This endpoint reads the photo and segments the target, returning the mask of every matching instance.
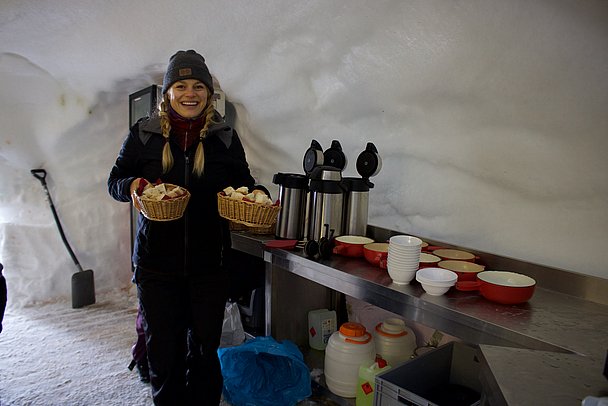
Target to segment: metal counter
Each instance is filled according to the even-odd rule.
[[[272,238],[240,234],[233,237],[236,249],[247,249],[252,255],[259,255],[261,248],[266,264],[267,287],[272,282],[272,272],[283,270],[403,316],[407,320],[414,321],[457,337],[468,343],[480,345],[484,365],[483,384],[492,393],[488,398],[492,405],[549,404],[578,404],[586,396],[608,396],[608,381],[603,377],[602,372],[608,346],[608,306],[538,286],[529,303],[518,305],[501,305],[488,301],[475,292],[462,292],[452,289],[443,296],[431,296],[425,293],[420,284],[414,281],[408,285],[395,285],[386,272],[369,264],[364,259],[335,256],[328,260],[313,261],[303,256],[301,250],[288,251],[274,249],[270,251],[263,251],[263,241]],[[266,289],[266,333],[270,334],[271,328],[270,289]],[[526,383],[527,390],[521,390],[522,381]]]

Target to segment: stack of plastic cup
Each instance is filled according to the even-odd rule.
[[[409,283],[414,278],[419,267],[422,242],[422,240],[416,237],[407,235],[396,235],[389,239],[387,262],[387,270],[389,275],[395,284],[400,284],[404,285]]]

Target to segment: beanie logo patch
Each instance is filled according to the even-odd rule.
[[[188,76],[192,75],[192,69],[190,68],[180,68],[178,72],[179,76]]]

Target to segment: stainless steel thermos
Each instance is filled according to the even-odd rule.
[[[351,177],[343,178],[342,173],[346,166],[347,160],[338,141],[334,140],[329,148],[324,153],[321,146],[316,140],[312,140],[310,148],[305,153],[303,163],[305,175],[289,173],[278,173],[273,176],[273,183],[279,185],[279,199],[281,206],[275,232],[276,238],[318,241],[324,237],[328,239],[341,235],[366,235],[369,204],[369,191],[374,185],[368,180],[380,171],[381,161],[374,144],[368,143],[365,150],[357,158],[357,171],[362,178]]]
[[[322,237],[329,237],[328,232],[334,236],[342,235],[342,225],[343,217],[342,212],[344,193],[340,169],[329,166],[319,166],[314,169],[310,175],[308,211],[307,240],[318,240]]]
[[[344,235],[351,235],[366,236],[368,215],[370,182],[361,178],[348,177],[343,179],[345,191],[345,195],[343,207],[343,213],[344,217],[343,224]]]
[[[344,217],[343,224],[343,233],[346,235],[352,235],[367,236],[367,228],[369,204],[369,190],[374,187],[373,183],[369,181],[369,178],[378,174],[381,168],[381,161],[374,143],[368,143],[365,150],[359,155],[356,163],[357,171],[361,176],[361,178],[348,177],[343,179],[345,194],[343,210]]]
[[[281,208],[278,216],[275,233],[276,237],[284,239],[294,239],[301,240],[304,236],[305,217],[308,188],[308,178],[306,175],[285,173],[276,173],[273,178],[273,182],[279,186],[278,198],[281,204]]]

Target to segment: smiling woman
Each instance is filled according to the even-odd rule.
[[[198,80],[194,79],[185,79],[174,83],[169,89],[167,93],[170,104],[174,111],[185,118],[195,118],[201,115],[204,109],[208,104],[209,96],[209,92],[206,86]]]
[[[218,213],[217,193],[231,185],[242,185],[253,191],[255,181],[250,173],[244,150],[236,131],[224,122],[211,101],[213,81],[204,58],[193,50],[176,52],[170,59],[163,83],[163,100],[158,114],[138,122],[131,128],[108,179],[109,192],[118,201],[127,202],[144,182],[154,183],[158,180],[181,187],[191,193],[183,217],[160,222],[139,214],[133,256],[135,267],[134,281],[137,285],[140,308],[144,319],[143,323],[154,405],[195,404],[219,404],[222,388],[222,376],[216,351],[220,343],[225,301],[228,293],[227,276],[223,266],[230,244],[230,234],[227,223]],[[137,198],[133,202],[137,209]]]

